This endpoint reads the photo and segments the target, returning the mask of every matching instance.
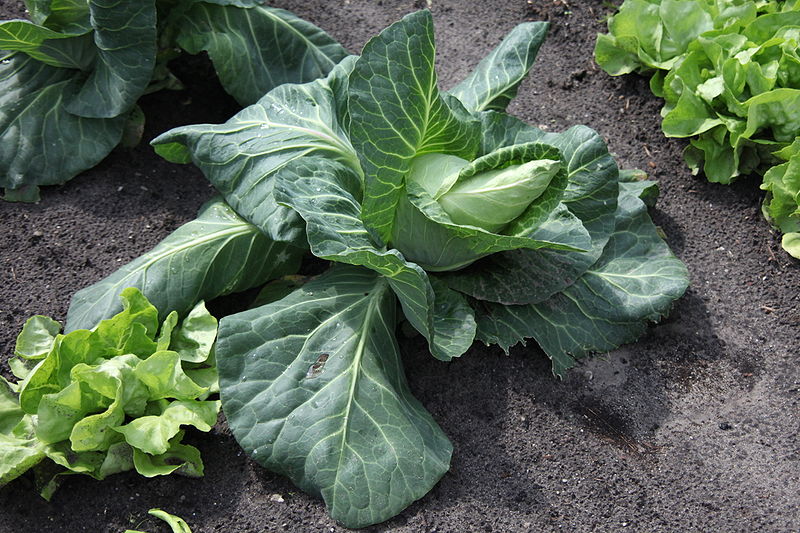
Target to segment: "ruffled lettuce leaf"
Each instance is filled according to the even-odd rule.
[[[201,370],[214,371],[208,360],[217,331],[217,323],[200,302],[180,324],[173,313],[160,324],[157,309],[134,287],[120,292],[123,310],[113,317],[102,321],[93,330],[79,329],[66,334],[59,334],[60,324],[40,316],[30,319],[19,337],[15,352],[21,357],[39,361],[17,385],[0,382],[0,485],[4,485],[47,458],[60,467],[44,485],[42,495],[49,499],[64,473],[82,473],[101,479],[118,472],[135,469],[145,476],[162,475],[175,471],[191,475],[202,475],[202,464],[197,449],[181,444],[182,427],[191,426],[207,432],[216,421],[220,401],[208,400],[209,388],[193,381],[189,375]],[[193,366],[184,368],[182,355],[178,350],[190,354]]]
[[[800,258],[800,140],[796,140],[789,146],[775,153],[776,156],[786,161],[769,169],[764,175],[764,181],[760,187],[768,192],[762,208],[765,217],[783,233],[782,246],[789,254],[796,258]]]
[[[784,163],[792,158],[777,155],[800,137],[800,56],[797,51],[800,40],[800,11],[797,2],[738,0],[734,2],[711,0],[626,0],[609,23],[610,34],[598,36],[594,58],[612,76],[635,71],[650,72],[656,69],[650,84],[654,94],[664,98],[662,129],[667,136],[691,138],[684,155],[687,164],[695,174],[702,171],[709,181],[728,184],[739,176],[754,173],[763,175],[762,189],[769,191],[764,210],[764,215],[784,233],[783,247],[792,255],[798,255],[793,197],[799,192],[794,163]]]
[[[596,62],[609,74],[618,75],[638,71],[646,72],[655,69],[668,70],[677,63],[693,41],[700,35],[710,30],[729,27],[734,31],[755,18],[758,8],[757,3],[749,0],[722,1],[714,0],[625,0],[619,10],[608,22],[609,34],[598,35],[595,51]]]

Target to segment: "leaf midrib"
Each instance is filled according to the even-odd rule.
[[[381,277],[371,291],[368,297],[370,300],[366,311],[366,315],[360,331],[360,337],[351,366],[353,370],[350,386],[348,392],[347,406],[344,413],[342,427],[342,438],[340,448],[340,454],[337,463],[336,474],[336,478],[333,485],[333,490],[332,501],[336,502],[336,495],[339,484],[339,475],[341,471],[344,455],[344,451],[347,445],[347,441],[350,419],[350,415],[354,402],[355,391],[360,373],[360,363],[364,354],[366,342],[370,327],[378,305],[387,285],[385,278]]]

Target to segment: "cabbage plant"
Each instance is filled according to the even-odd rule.
[[[327,74],[338,61],[347,55],[345,49],[319,28],[285,10],[262,6],[263,0],[121,0],[115,3],[96,0],[25,0],[31,20],[0,21],[0,188],[5,188],[5,200],[37,201],[39,185],[60,184],[100,162],[118,143],[137,144],[145,118],[135,102],[144,94],[165,87],[181,87],[169,71],[167,62],[178,57],[181,49],[193,55],[206,50],[225,89],[243,105],[250,105],[270,89],[286,82],[306,82]]]
[[[147,254],[101,282],[75,294],[67,327],[85,327],[113,311],[113,294],[128,284],[138,285],[149,298],[170,300],[170,308],[188,308],[196,296],[228,292],[291,269],[304,249],[332,263],[330,269],[305,283],[278,281],[266,286],[256,307],[221,319],[217,352],[223,408],[235,438],[256,461],[324,499],[333,518],[351,528],[384,521],[427,493],[448,469],[453,446],[432,417],[410,393],[395,335],[398,320],[407,320],[426,340],[432,356],[446,362],[464,354],[476,339],[505,349],[532,337],[553,362],[553,372],[559,376],[589,353],[608,351],[643,334],[648,323],[659,320],[687,287],[687,269],[670,251],[650,219],[646,204],[658,193],[653,182],[634,180],[638,173],[620,171],[598,133],[580,125],[561,133],[547,133],[503,112],[532,65],[548,24],[522,23],[461,83],[444,93],[438,88],[432,18],[427,10],[410,14],[369,41],[360,56],[345,57],[325,79],[301,85],[282,85],[222,124],[179,127],[153,140],[156,150],[169,160],[197,164],[225,199],[214,204],[226,214],[223,227],[192,221]],[[238,246],[238,254],[219,252]]]

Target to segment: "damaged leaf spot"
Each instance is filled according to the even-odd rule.
[[[309,368],[306,375],[306,379],[312,379],[318,377],[322,372],[324,368],[325,364],[329,357],[329,353],[322,353],[318,358]]]

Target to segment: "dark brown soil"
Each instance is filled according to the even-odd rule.
[[[440,78],[446,88],[461,78],[519,21],[548,18],[553,27],[530,79],[510,111],[535,124],[557,131],[581,122],[599,130],[624,165],[646,169],[661,184],[662,196],[652,215],[691,272],[692,286],[667,321],[652,329],[641,341],[585,363],[560,382],[553,378],[543,355],[534,346],[514,348],[510,356],[477,344],[461,360],[445,365],[429,357],[421,340],[401,340],[411,387],[456,445],[451,470],[431,493],[396,518],[369,531],[429,532],[503,531],[800,531],[800,450],[798,446],[800,383],[796,354],[800,319],[800,267],[780,249],[778,237],[760,216],[758,181],[748,178],[728,188],[692,176],[681,161],[682,141],[663,138],[659,126],[659,102],[650,95],[645,78],[610,78],[592,60],[594,35],[605,28],[606,2],[550,0],[432,0],[438,34]],[[196,168],[165,163],[145,144],[132,151],[117,150],[100,165],[63,186],[46,188],[38,205],[0,204],[0,354],[4,362],[26,317],[43,313],[64,320],[70,296],[148,249],[195,213],[212,191]],[[183,516],[196,532],[342,531],[326,514],[323,504],[247,459],[222,423],[210,434],[194,434],[191,441],[201,449],[207,468],[202,481],[171,476],[149,480],[127,473],[99,482],[78,476],[68,480],[49,505],[38,497],[24,478],[0,490],[0,532],[122,532],[126,527],[165,532],[166,528],[145,513],[155,506]],[[284,0],[275,2],[322,26],[355,52],[368,37],[425,2],[409,0]],[[149,119],[145,139],[180,124],[224,121],[237,108],[209,78],[208,66],[201,62],[179,71],[192,88],[187,92],[150,95],[141,102]],[[0,1],[0,19],[23,14],[21,1]]]

